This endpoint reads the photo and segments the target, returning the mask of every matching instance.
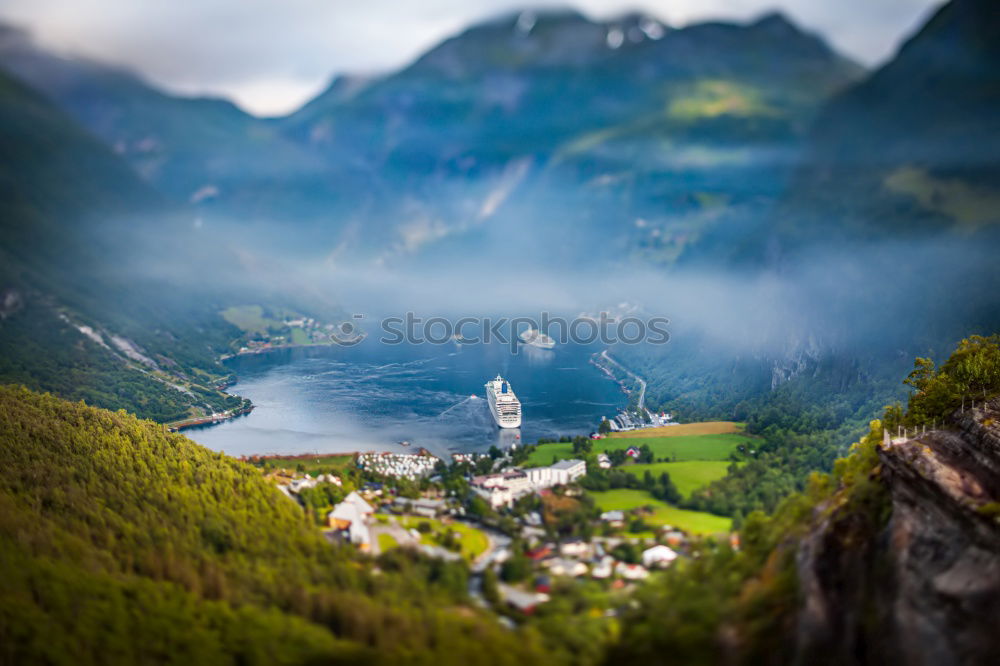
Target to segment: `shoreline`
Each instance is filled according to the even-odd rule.
[[[170,432],[178,432],[182,430],[191,428],[215,425],[246,415],[253,411],[256,405],[251,404],[236,411],[231,413],[216,414],[163,424]]]
[[[331,457],[355,457],[361,454],[361,450],[351,452],[319,453],[293,454],[264,454],[242,455],[235,458],[242,462],[262,462],[270,460],[313,460]]]
[[[220,363],[242,356],[249,356],[265,354],[274,351],[309,348],[325,348],[341,346],[336,343],[323,343],[301,344],[290,343],[290,344],[275,345],[242,351],[222,355],[218,358]]]
[[[631,396],[632,390],[626,384],[624,380],[617,376],[608,366],[601,363],[598,359],[603,359],[613,364],[617,365],[610,357],[605,356],[607,350],[594,354],[588,359],[589,363],[593,365],[600,370],[611,380],[618,385],[622,393],[627,396]]]

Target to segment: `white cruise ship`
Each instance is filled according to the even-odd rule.
[[[522,343],[542,349],[548,350],[554,348],[555,344],[555,340],[546,334],[534,328],[530,328],[522,333],[518,336]]]
[[[509,383],[499,375],[494,379],[485,384],[487,400],[492,414],[499,428],[518,428],[521,424],[521,406]]]

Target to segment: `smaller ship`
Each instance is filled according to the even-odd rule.
[[[400,444],[398,445],[405,447],[409,447],[411,443],[407,440],[403,440],[397,443]]]
[[[519,337],[522,343],[542,349],[550,350],[556,345],[555,340],[546,334],[537,329],[531,328],[521,333]]]

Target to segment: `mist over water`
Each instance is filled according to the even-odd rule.
[[[232,390],[254,401],[256,408],[251,414],[220,425],[184,431],[187,435],[207,447],[232,455],[324,453],[376,450],[414,452],[421,446],[442,457],[457,451],[486,451],[492,444],[505,448],[522,442],[534,443],[538,438],[580,434],[594,430],[602,416],[611,416],[626,404],[627,395],[588,360],[600,347],[564,344],[551,351],[522,347],[516,355],[503,344],[385,345],[369,339],[358,346],[284,350],[234,359],[230,365],[240,378]],[[522,403],[523,423],[520,429],[501,430],[495,425],[486,402],[483,384],[499,373],[509,380]],[[411,441],[410,448],[398,445],[402,440]]]

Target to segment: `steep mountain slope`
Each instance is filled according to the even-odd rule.
[[[997,517],[1000,506],[1000,400],[995,399],[955,413],[942,429],[909,428],[909,436],[896,437],[886,432],[876,449],[879,466],[871,471],[888,489],[887,518],[863,514],[869,506],[831,507],[829,519],[814,526],[801,545],[797,562],[803,599],[796,631],[797,653],[800,661],[832,663],[880,663],[889,658],[907,664],[986,664],[994,660],[998,644],[994,620],[1000,612],[1000,522]]]
[[[810,136],[808,167],[798,174],[779,232],[779,243],[793,251],[801,245],[834,236],[840,238],[885,239],[900,234],[924,239],[944,231],[964,236],[981,236],[984,242],[996,241],[1000,207],[1000,24],[994,3],[984,0],[953,0],[942,7],[900,50],[894,59],[872,76],[836,97],[821,113]]]
[[[158,92],[130,73],[86,60],[58,57],[34,47],[24,34],[8,28],[0,32],[0,65],[43,92],[127,159],[147,181],[175,200],[192,202],[211,223],[243,233],[249,246],[301,255],[393,259],[420,254],[430,265],[455,252],[486,251],[513,235],[536,236],[549,255],[536,251],[522,259],[574,262],[596,253],[605,257],[636,252],[658,263],[672,263],[709,229],[753,226],[768,203],[778,195],[797,156],[798,140],[820,102],[859,76],[862,69],[776,13],[745,25],[708,23],[675,30],[639,13],[597,23],[571,11],[524,12],[476,25],[437,46],[399,72],[375,79],[337,77],[330,89],[287,118],[272,122],[252,118],[223,101],[179,98]]]
[[[365,228],[354,225],[362,244],[385,243],[404,254],[456,234],[528,234],[574,242],[571,258],[595,249],[595,238],[611,239],[617,251],[648,242],[657,248],[654,258],[670,261],[724,208],[774,196],[795,157],[796,142],[820,101],[858,76],[861,68],[831,51],[821,40],[800,30],[777,14],[746,25],[711,23],[675,30],[640,14],[600,23],[566,11],[520,14],[477,25],[434,48],[405,69],[345,95],[339,84],[281,123],[283,129],[332,162],[359,161],[378,175],[383,187],[366,202]]]
[[[402,558],[375,578],[370,565],[346,549],[336,549],[303,520],[302,511],[250,466],[209,451],[152,423],[3,385],[0,390],[0,558],[0,660],[4,663],[88,664],[184,662],[198,664],[341,663],[540,663],[535,636],[510,632],[465,604],[464,595],[428,582],[432,572],[463,567]]]
[[[752,126],[741,128],[744,136],[751,131],[786,133],[816,102],[860,73],[860,68],[834,53],[817,38],[800,31],[780,15],[769,15],[750,25],[702,24],[674,31],[655,20],[634,14],[601,24],[569,11],[509,16],[472,27],[431,50],[408,67],[345,97],[337,85],[282,122],[285,128],[319,149],[336,149],[348,141],[380,163],[420,165],[445,173],[488,168],[522,155],[548,157],[567,141],[589,131],[608,128],[655,113],[661,123],[674,119],[678,127],[718,137],[711,123]],[[702,80],[717,84],[717,89],[696,87]]]
[[[268,123],[247,114],[226,100],[202,98],[185,98],[165,94],[128,71],[81,58],[64,57],[46,52],[34,45],[27,34],[12,27],[0,26],[0,67],[42,93],[102,140],[136,169],[142,178],[175,201],[192,203],[204,212],[222,218],[239,217],[237,228],[245,229],[258,220],[286,220],[296,215],[316,214],[320,205],[331,206],[329,182],[335,171],[274,130]],[[277,208],[271,198],[277,189],[281,195]]]
[[[713,346],[689,330],[687,340],[644,358],[641,349],[623,350],[649,382],[651,400],[663,400],[668,408],[704,415],[701,406],[735,408],[744,399],[752,402],[760,387],[781,393],[788,378],[798,384],[804,410],[813,411],[817,395],[810,386],[852,403],[875,385],[887,400],[892,394],[883,390],[901,359],[931,350],[939,354],[968,332],[985,333],[1000,328],[1000,276],[995,255],[1000,244],[1000,159],[998,26],[993,2],[957,0],[942,7],[886,66],[838,94],[818,115],[808,135],[808,147],[787,191],[748,234],[722,227],[684,260],[710,273],[726,258],[711,248],[728,248],[748,279],[770,274],[780,283],[801,286],[791,309],[799,318],[779,322],[784,343],[778,351],[752,348],[735,361],[724,344]]]
[[[0,74],[0,255],[0,377],[111,408],[125,408],[151,418],[174,420],[188,415],[192,407],[210,412],[239,406],[242,401],[214,390],[225,372],[214,360],[232,334],[212,310],[212,301],[203,301],[200,308],[189,308],[190,291],[167,289],[145,269],[162,261],[162,256],[179,256],[193,233],[187,216],[172,208],[97,140],[81,130],[46,100],[6,75]]]

